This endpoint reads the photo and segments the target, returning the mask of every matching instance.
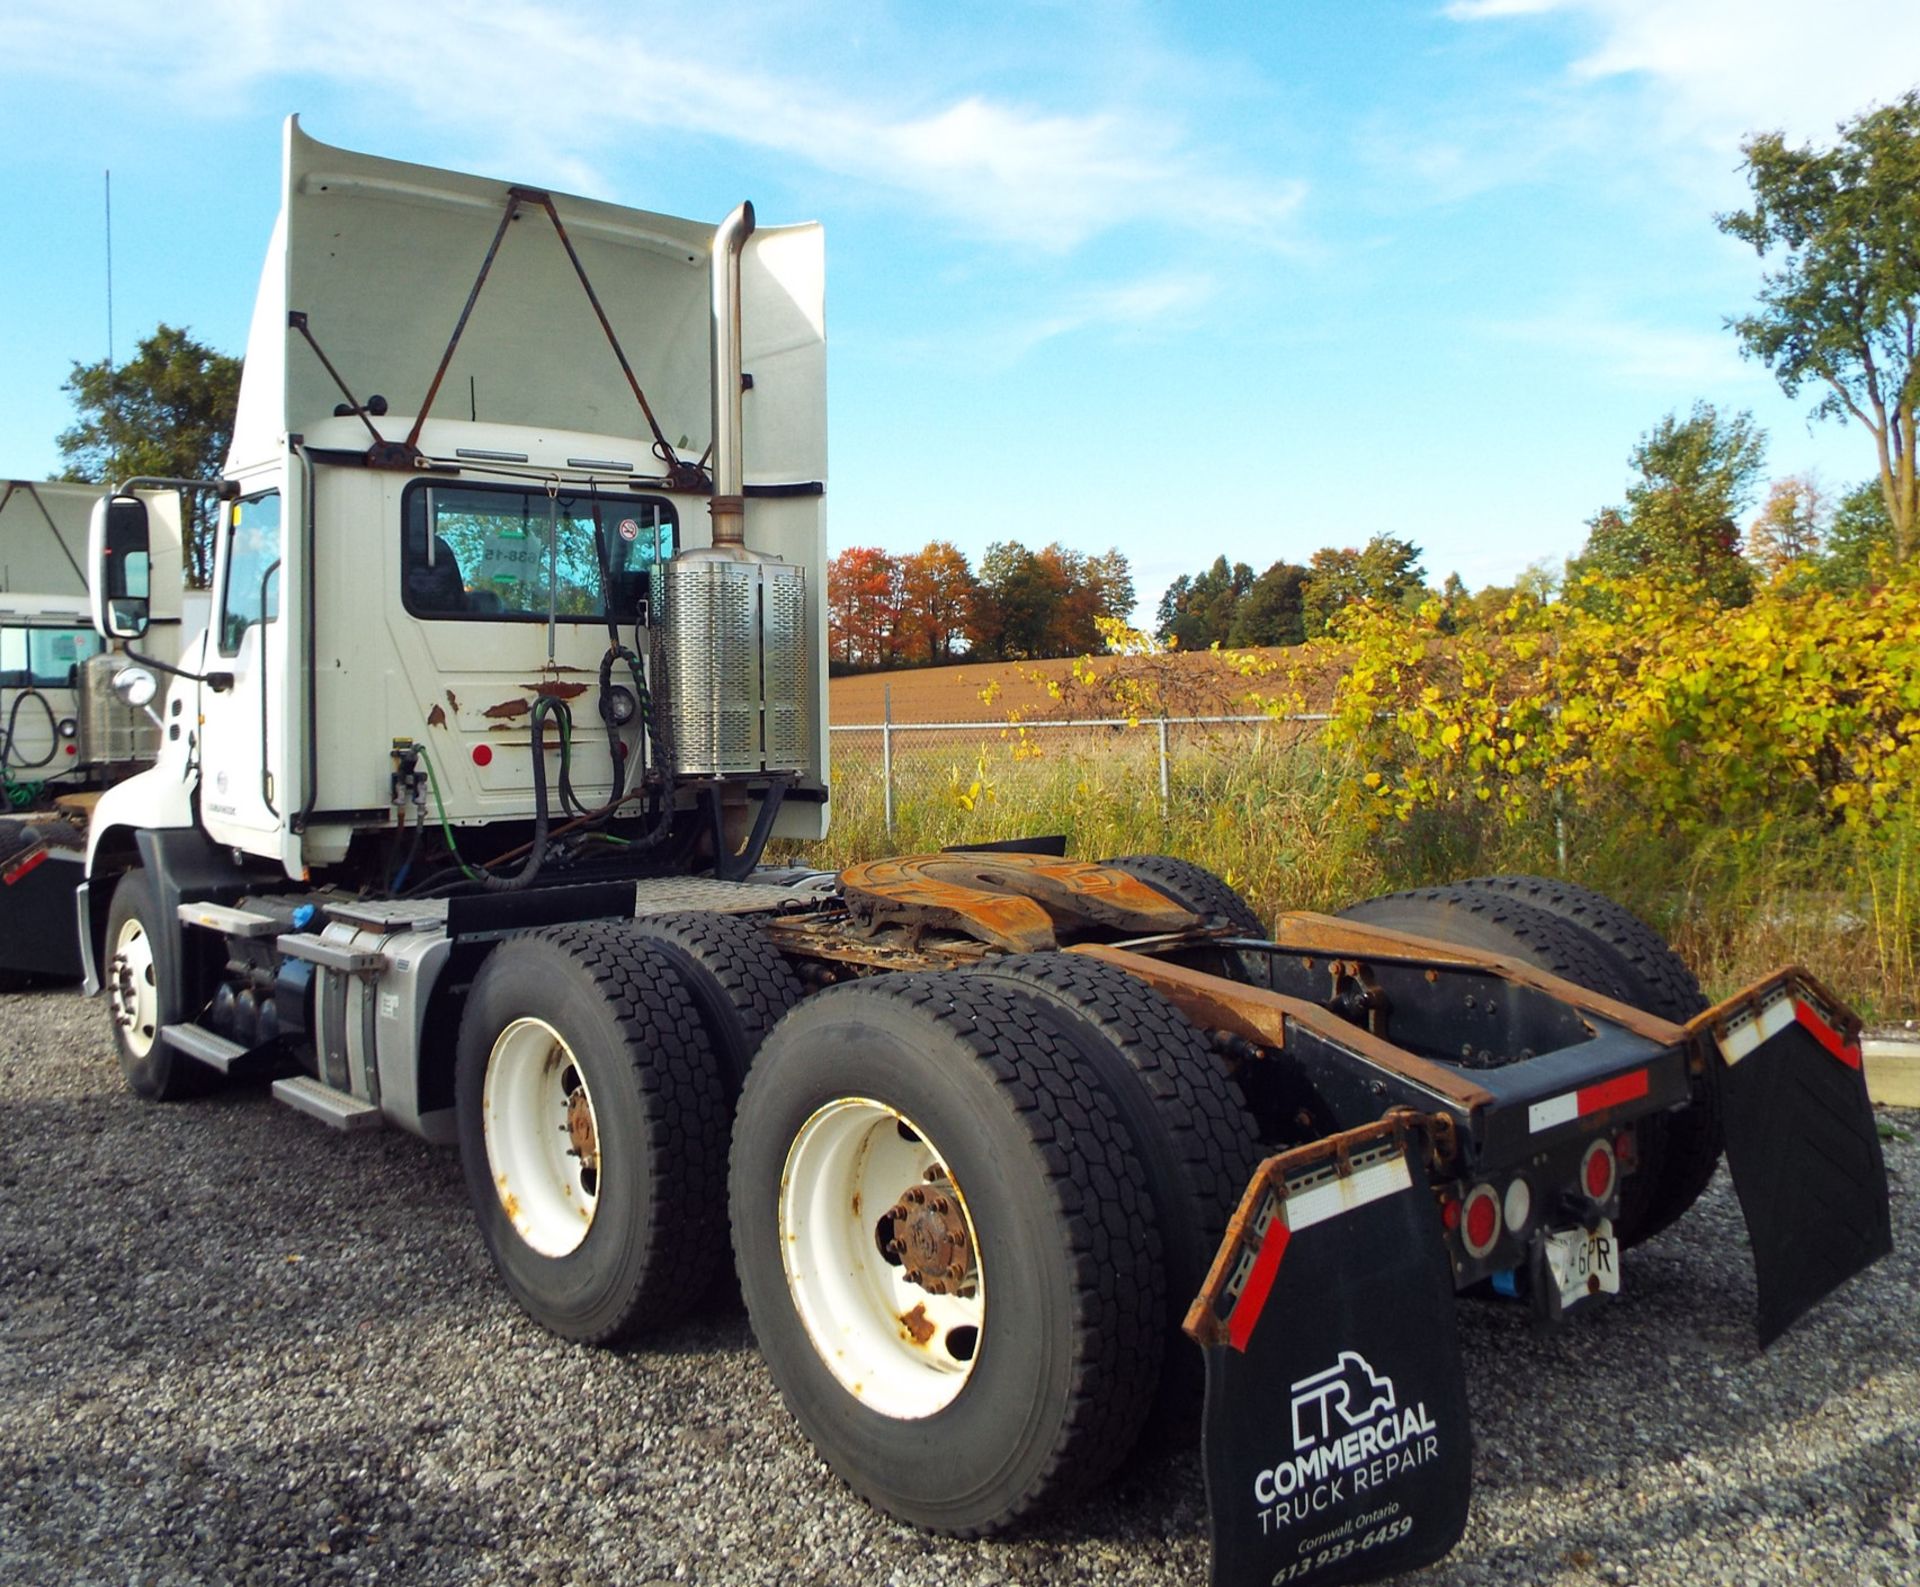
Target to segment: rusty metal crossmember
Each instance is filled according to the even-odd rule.
[[[900,926],[915,936],[933,926],[951,929],[1012,952],[1045,951],[1057,947],[1056,927],[1094,924],[1138,934],[1178,933],[1200,927],[1202,919],[1125,871],[1102,865],[1029,854],[958,851],[878,860],[852,866],[841,874],[841,886],[854,920],[871,931]]]

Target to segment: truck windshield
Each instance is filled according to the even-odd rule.
[[[569,486],[550,496],[545,488],[417,482],[404,497],[403,599],[408,612],[425,618],[546,621],[550,607],[561,621],[636,620],[654,561],[673,555],[676,519],[667,499],[591,491]]]
[[[0,627],[0,687],[66,688],[79,686],[79,665],[103,649],[101,639],[89,629]]]

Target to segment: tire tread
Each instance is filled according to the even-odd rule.
[[[785,1045],[802,1039],[815,1020],[845,1019],[862,1000],[915,1010],[947,1062],[973,1063],[991,1081],[1032,1151],[1064,1245],[1075,1351],[1068,1399],[1049,1448],[1024,1488],[993,1514],[959,1521],[923,1513],[904,1517],[963,1538],[987,1535],[1098,1483],[1131,1451],[1152,1400],[1162,1360],[1163,1276],[1161,1240],[1152,1203],[1136,1172],[1134,1144],[1103,1082],[1088,1070],[1045,1006],[1017,988],[963,972],[881,975],[819,992],[777,1031],[750,1080],[740,1109],[743,1130],[753,1115],[756,1081],[781,1069]],[[840,1464],[840,1475],[871,1502],[900,1513],[878,1482]],[[735,1190],[750,1167],[741,1154],[736,1133]],[[802,1410],[783,1382],[782,1393],[797,1416]],[[742,1288],[753,1297],[752,1276],[742,1271]]]

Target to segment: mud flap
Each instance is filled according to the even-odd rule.
[[[1717,1054],[1727,1160],[1749,1231],[1757,1276],[1759,1341],[1765,1348],[1814,1304],[1892,1249],[1888,1181],[1861,1062],[1857,1019],[1799,971],[1788,971],[1698,1018],[1690,1028],[1710,1032]]]
[[[1432,1562],[1451,1550],[1466,1528],[1472,1441],[1455,1320],[1454,1289],[1438,1212],[1426,1179],[1423,1138],[1397,1123],[1352,1131],[1268,1160],[1252,1181],[1186,1327],[1207,1356],[1203,1455],[1212,1531],[1214,1587],[1366,1582]]]

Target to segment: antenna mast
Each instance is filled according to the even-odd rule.
[[[111,173],[109,168],[105,173],[105,222],[106,266],[107,366],[110,374],[114,366],[111,211]]]

